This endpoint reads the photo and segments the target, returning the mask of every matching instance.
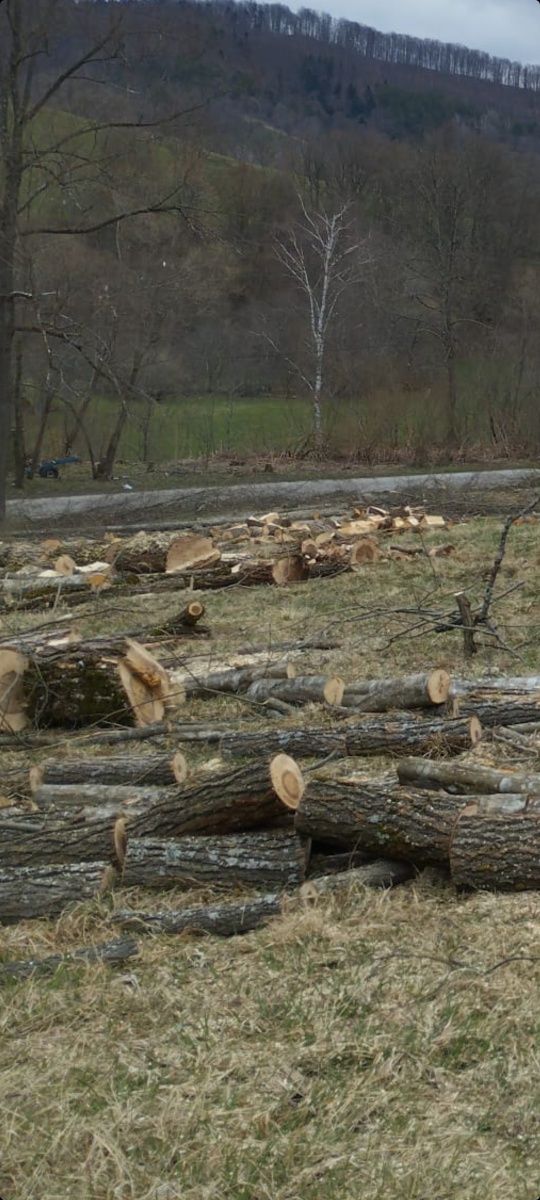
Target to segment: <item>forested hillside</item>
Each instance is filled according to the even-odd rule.
[[[98,477],[110,477],[119,452],[147,461],[249,447],[352,456],[364,461],[448,461],[457,457],[534,455],[540,443],[538,301],[540,234],[540,69],[497,60],[474,50],[386,34],[304,10],[295,15],[281,5],[85,0],[8,0],[0,6],[0,440],[20,486],[26,460],[75,449]],[[265,435],[245,438],[244,419]]]

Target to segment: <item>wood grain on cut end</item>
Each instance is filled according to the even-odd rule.
[[[272,759],[270,766],[270,776],[274,790],[279,799],[290,809],[297,810],[305,790],[305,782],[301,771],[294,759],[285,754],[279,754]]]

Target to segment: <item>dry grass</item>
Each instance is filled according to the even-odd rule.
[[[292,900],[290,910],[266,929],[229,942],[182,938],[142,939],[140,957],[117,970],[69,965],[54,976],[4,986],[1,999],[1,1070],[0,1197],[12,1200],[328,1200],[535,1200],[540,1190],[538,1155],[540,1101],[537,1000],[540,983],[539,896],[458,896],[427,874],[387,895],[353,892],[305,907]],[[429,605],[449,609],[460,586],[477,596],[498,535],[498,522],[485,519],[450,531],[458,551],[454,559],[436,560],[437,582],[427,560],[382,564],[319,584],[207,594],[204,598],[214,633],[211,654],[217,658],[250,641],[270,645],[327,628],[341,643],[324,668],[353,675],[380,674],[434,664],[463,668],[459,633],[402,639],[385,648],[409,618],[374,618],[373,609],[414,606],[430,594]],[[539,670],[538,526],[514,529],[499,589],[521,580],[526,586],[500,603],[501,634],[521,655],[519,662],[500,650],[484,649],[474,669]],[[43,955],[111,937],[107,905],[89,904],[53,923],[31,922],[2,931],[2,958]],[[122,628],[156,616],[156,601],[108,602],[103,597],[103,613],[83,612],[83,630]],[[233,717],[260,725],[261,716],[230,697],[190,705],[190,714],[213,722]],[[179,903],[180,893],[137,898],[150,908]],[[175,599],[162,597],[158,609],[165,618],[175,610]],[[22,754],[5,754],[4,768],[21,767]],[[36,617],[12,617],[12,625],[34,625]],[[310,721],[329,721],[328,715],[312,709]],[[323,656],[313,651],[309,659],[316,668]],[[388,767],[381,759],[369,769]]]

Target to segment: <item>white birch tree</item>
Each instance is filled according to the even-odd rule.
[[[300,198],[302,218],[291,231],[287,239],[277,239],[275,249],[277,259],[296,284],[305,309],[307,325],[307,343],[309,367],[305,368],[295,361],[288,359],[307,388],[311,396],[313,420],[312,426],[315,445],[320,448],[324,438],[324,417],[325,369],[329,335],[332,327],[338,316],[339,304],[345,292],[361,281],[363,268],[372,260],[369,251],[369,238],[359,241],[354,239],[350,206],[346,205],[332,213],[321,211],[310,212]]]

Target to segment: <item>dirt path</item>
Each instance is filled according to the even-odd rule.
[[[506,511],[518,494],[540,490],[540,470],[520,469],[504,469],[490,471],[327,479],[272,482],[110,494],[90,494],[7,502],[8,521],[11,528],[90,527],[99,522],[107,525],[163,527],[168,523],[177,526],[195,519],[216,520],[226,515],[240,515],[275,508],[289,510],[305,506],[321,508],[336,503],[346,504],[352,502],[368,503],[385,499],[403,501],[425,499],[432,508],[449,511]]]

